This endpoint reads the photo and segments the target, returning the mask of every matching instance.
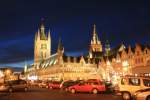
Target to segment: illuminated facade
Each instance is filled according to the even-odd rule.
[[[78,56],[78,57],[69,56],[64,53],[64,49],[61,38],[59,38],[59,41],[57,51],[55,54],[51,55],[50,53],[51,47],[51,43],[50,32],[48,33],[48,37],[46,37],[45,32],[44,26],[42,23],[40,30],[36,33],[35,37],[34,52],[34,64],[31,66],[27,68],[27,66],[25,66],[25,72],[28,77],[32,77],[37,78],[41,80],[48,80],[46,79],[55,80],[68,80],[73,79],[71,80],[83,79],[96,78],[100,79],[101,78],[98,74],[97,72],[99,59],[98,59],[94,56],[93,55],[95,53],[99,53],[99,51],[102,55],[102,47],[101,43],[98,38],[96,31],[96,26],[94,25],[92,41],[91,39],[90,51],[93,57],[89,57],[89,55]],[[44,46],[44,47],[42,46],[43,44]]]
[[[91,42],[88,55],[84,55],[76,57],[66,55],[65,52],[62,42],[61,38],[59,38],[58,48],[56,53],[51,55],[51,41],[50,32],[48,32],[48,36],[46,36],[45,31],[44,25],[42,23],[38,32],[37,32],[35,36],[34,51],[34,64],[29,67],[25,65],[25,72],[28,77],[33,77],[37,79],[45,80],[49,79],[54,80],[52,79],[63,80],[67,80],[74,79],[72,80],[83,79],[96,78],[100,79],[102,78],[108,80],[113,79],[114,76],[116,76],[134,74],[145,74],[150,75],[150,45],[144,46],[145,47],[138,45],[140,44],[136,44],[135,48],[131,48],[131,45],[127,48],[122,44],[119,46],[113,49],[111,49],[108,40],[106,41],[105,46],[105,52],[103,52],[101,41],[99,39],[96,30],[96,25],[94,25],[92,33]]]

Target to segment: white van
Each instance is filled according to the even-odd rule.
[[[130,100],[132,96],[135,92],[136,91],[141,89],[150,88],[150,77],[143,77],[129,76],[124,76],[123,78],[122,76],[118,84],[119,85],[115,88],[115,92],[120,93],[122,96],[124,100]]]

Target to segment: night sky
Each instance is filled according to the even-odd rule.
[[[23,67],[26,60],[29,65],[33,62],[33,58],[34,36],[38,29],[42,18],[44,18],[45,25],[46,31],[51,30],[52,46],[52,53],[56,52],[58,42],[59,34],[62,34],[62,39],[65,50],[66,53],[72,55],[80,55],[85,52],[87,52],[90,42],[92,29],[92,25],[96,23],[97,32],[102,43],[104,45],[106,39],[108,39],[112,48],[122,43],[128,46],[129,44],[133,46],[137,43],[144,44],[150,43],[150,9],[149,2],[144,2],[144,0],[135,1],[131,0],[117,0],[119,1],[111,0],[109,1],[107,0],[51,0],[4,0],[0,2],[0,66],[6,66]]]

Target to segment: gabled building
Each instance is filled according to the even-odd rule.
[[[135,47],[131,47],[130,45],[126,48],[123,44],[118,47],[112,50],[111,53],[112,53],[108,58],[110,62],[113,67],[114,73],[116,75],[143,75],[150,76],[150,46],[148,45],[143,46],[139,44],[136,44]],[[107,65],[107,60],[102,60],[101,61],[99,65],[101,68],[106,69]],[[106,57],[102,58],[104,59]]]

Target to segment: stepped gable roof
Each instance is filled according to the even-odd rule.
[[[119,54],[121,56],[122,51],[118,50],[121,48],[122,44],[118,45],[115,49],[114,47],[110,52],[111,52],[110,56],[106,57],[107,56],[103,56],[104,58],[105,61],[107,57],[109,60],[112,60],[112,58],[116,58],[117,54]],[[143,52],[145,48],[146,48],[150,49],[150,44],[142,45],[140,44],[136,44],[139,45],[141,48]],[[135,48],[136,46],[132,47],[131,46],[131,50],[134,54],[135,52]],[[124,49],[126,52],[127,54],[128,52],[129,47]]]
[[[145,48],[148,48],[150,51],[150,43],[148,44],[143,45],[138,43],[136,44],[140,46],[142,51],[144,51]],[[135,50],[136,46],[135,46],[131,48],[132,52],[135,53]]]
[[[145,48],[148,48],[150,51],[150,42],[149,44],[141,45],[142,50],[143,52]]]

